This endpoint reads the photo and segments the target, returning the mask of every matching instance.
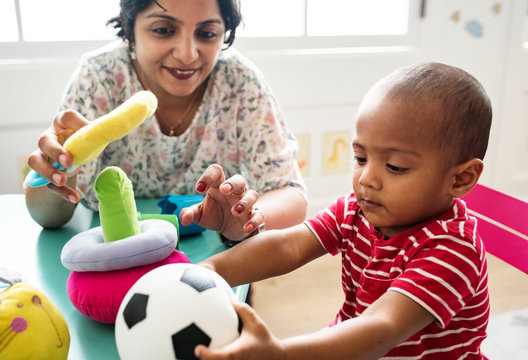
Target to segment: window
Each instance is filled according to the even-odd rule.
[[[282,50],[304,51],[308,49],[338,49],[358,47],[409,46],[416,38],[420,0],[264,0],[240,0],[244,23],[237,32],[238,37],[235,44],[242,44],[245,50],[255,51]]]
[[[526,50],[528,50],[528,16],[526,16],[524,20],[523,29],[522,39],[523,43],[523,48]]]
[[[407,33],[409,0],[328,0],[322,1],[308,0],[307,15],[307,35],[318,36],[339,36],[348,35],[352,36],[379,35],[403,35]]]
[[[286,0],[242,0],[242,10],[244,21],[244,26],[240,32],[241,36],[254,37],[297,36],[354,36],[377,35],[403,35],[407,33],[409,6],[409,0]]]
[[[76,0],[1,0],[0,5],[0,41],[26,41],[30,42],[43,41],[73,41],[111,39],[115,36],[111,30],[105,26],[107,20],[119,13],[119,1],[97,0],[86,1]]]
[[[341,49],[345,48],[410,45],[415,37],[419,0],[241,0],[241,6],[244,22],[237,32],[236,46],[248,51],[323,49]],[[118,14],[120,0],[0,0],[0,59],[48,58],[75,57],[115,38],[115,30],[106,26],[108,19]]]
[[[270,37],[303,36],[305,33],[305,0],[241,0],[241,10],[243,19],[243,23],[237,31],[237,36],[248,37]]]
[[[0,42],[13,42],[18,40],[17,17],[16,18],[15,3],[12,1],[0,1]]]
[[[114,34],[111,28],[106,27],[106,21],[119,13],[119,1],[99,0],[82,1],[76,0],[18,0],[20,7],[21,21],[24,41],[67,41],[113,39]]]

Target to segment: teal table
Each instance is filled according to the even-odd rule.
[[[60,259],[62,247],[74,235],[99,224],[98,214],[82,206],[78,206],[72,219],[62,228],[55,230],[45,230],[33,221],[26,209],[24,196],[20,194],[14,195],[0,195],[0,267],[17,270],[22,273],[25,282],[38,288],[45,293],[52,302],[59,307],[68,324],[71,340],[68,358],[72,360],[119,359],[114,339],[114,326],[97,322],[81,314],[71,303],[66,291],[66,284],[70,271],[62,266]],[[206,231],[199,235],[183,237],[180,241],[180,248],[194,264],[227,248],[219,242],[215,231]],[[138,210],[143,213],[161,213],[155,200],[144,200],[138,199],[137,204]],[[244,301],[249,287],[245,285],[233,289],[239,300]]]

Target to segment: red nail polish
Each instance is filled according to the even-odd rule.
[[[238,213],[242,213],[242,212],[244,209],[243,205],[239,204],[235,206],[235,211]]]
[[[196,190],[199,192],[201,192],[205,191],[206,187],[206,184],[203,182],[199,182],[196,186]]]

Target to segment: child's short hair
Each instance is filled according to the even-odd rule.
[[[410,100],[419,104],[421,100],[426,104],[432,105],[435,111],[434,113],[439,115],[435,120],[435,133],[432,138],[434,143],[446,152],[447,158],[457,164],[475,158],[483,159],[487,149],[492,117],[492,108],[490,99],[480,82],[474,77],[460,68],[439,63],[423,63],[402,68],[388,75],[382,83],[387,86],[387,95],[392,98]]]

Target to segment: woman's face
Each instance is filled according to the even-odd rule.
[[[187,96],[193,93],[197,87],[205,81],[211,72],[215,65],[223,45],[225,29],[224,23],[217,0],[159,0],[160,4],[165,10],[154,3],[144,11],[138,14],[135,24],[134,33],[135,41],[134,45],[137,58],[135,65],[144,87],[153,90],[158,96],[164,94],[170,96]]]

